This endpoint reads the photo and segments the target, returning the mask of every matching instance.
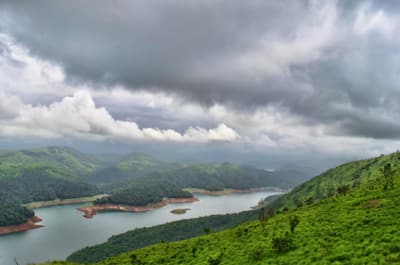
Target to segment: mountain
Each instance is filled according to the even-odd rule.
[[[258,220],[251,221],[226,230],[176,242],[164,242],[137,249],[104,260],[96,264],[106,265],[117,264],[123,265],[142,264],[253,264],[400,264],[400,233],[398,228],[400,224],[400,205],[399,152],[390,155],[348,163],[328,171],[301,185],[288,194],[278,198],[280,211],[274,212],[274,208],[259,210]],[[292,205],[293,199],[306,198],[313,197],[308,203]],[[64,263],[53,262],[48,264],[73,264],[68,262]]]
[[[117,189],[112,192],[110,197],[107,197],[97,200],[95,204],[110,204],[143,205],[160,202],[163,198],[192,197],[192,195],[183,189],[189,188],[204,189],[210,191],[220,191],[226,189],[249,189],[269,186],[270,187],[289,188],[295,181],[295,177],[290,178],[289,175],[282,177],[278,173],[254,168],[250,166],[244,166],[228,163],[220,164],[197,164],[179,167],[173,170],[157,171],[145,174],[132,179],[127,187]],[[146,159],[146,165],[148,160]]]
[[[125,187],[128,183],[137,178],[151,172],[164,172],[182,167],[182,165],[176,163],[161,161],[145,154],[139,153],[131,153],[127,155],[118,157],[119,158],[107,166],[94,171],[87,175],[85,179],[89,182],[97,185],[107,192],[121,187]]]
[[[99,200],[97,204],[108,203],[138,205],[159,202],[165,198],[192,197],[193,195],[183,189],[188,188],[197,188],[209,190],[238,189],[245,189],[269,186],[285,188],[292,187],[302,181],[298,172],[289,171],[273,172],[230,163],[214,164],[197,163],[191,165],[162,161],[142,153],[132,153],[124,156],[107,154],[85,154],[71,148],[69,147],[50,147],[16,151],[0,151],[0,212],[6,208],[15,209],[15,215],[26,212],[20,204],[38,201],[72,198],[93,195],[100,192],[112,193],[110,197]],[[18,218],[19,222],[23,222],[27,218]]]
[[[19,224],[26,222],[28,218],[32,217],[33,212],[20,205],[35,201],[44,201],[48,200],[72,198],[93,195],[99,192],[96,186],[86,183],[82,176],[94,170],[99,166],[98,161],[89,156],[67,147],[48,147],[38,149],[15,151],[1,151],[0,156],[0,226]]]
[[[44,148],[40,148],[27,150],[13,151],[4,151],[0,152],[0,178],[14,176],[18,175],[19,168],[28,166],[44,166],[57,168],[60,170],[65,170],[79,176],[86,174],[95,170],[100,166],[97,160],[89,155],[84,154],[74,149],[66,147],[48,147]]]

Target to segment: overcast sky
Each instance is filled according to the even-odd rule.
[[[1,0],[0,6],[0,146],[20,147],[26,143],[67,144],[83,148],[97,146],[98,150],[119,149],[126,151],[139,150],[175,154],[202,152],[203,156],[241,160],[248,162],[290,158],[296,160],[330,158],[345,159],[370,156],[395,151],[400,145],[400,3],[396,1],[225,1],[221,0],[187,1],[133,1],[129,0],[101,1],[11,1]]]

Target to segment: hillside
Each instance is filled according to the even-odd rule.
[[[362,184],[369,183],[377,178],[375,177],[380,174],[379,170],[389,163],[396,168],[400,168],[400,152],[396,152],[388,155],[382,155],[378,157],[356,161],[349,162],[331,169],[300,185],[295,188],[289,193],[272,202],[271,206],[277,209],[291,208],[295,208],[305,204],[309,204],[336,194],[339,189],[352,189],[358,187]]]
[[[270,186],[271,187],[288,188],[294,181],[289,181],[285,182],[289,177],[285,178],[280,176],[279,173],[262,170],[247,166],[243,166],[227,163],[221,164],[198,164],[186,166],[173,170],[158,172],[153,172],[134,178],[123,188],[116,189],[112,192],[110,197],[103,198],[96,201],[96,204],[110,204],[143,205],[160,202],[164,198],[191,197],[191,194],[183,189],[190,188],[204,189],[210,191],[220,191],[226,189],[246,189]]]
[[[257,211],[246,211],[238,213],[221,215],[214,215],[185,220],[181,220],[152,227],[146,228],[140,228],[110,237],[105,243],[89,247],[84,248],[70,255],[66,260],[73,262],[81,262],[83,263],[98,262],[105,259],[125,252],[161,242],[171,242],[186,239],[192,237],[203,235],[205,229],[215,232],[235,226],[241,223],[257,219]]]
[[[27,150],[13,151],[0,151],[0,210],[3,220],[10,220],[9,224],[23,223],[32,213],[19,205],[25,203],[87,196],[102,192],[112,193],[111,197],[100,200],[96,203],[105,203],[139,205],[143,205],[160,202],[163,198],[192,197],[192,195],[183,188],[199,188],[209,190],[222,190],[226,188],[237,189],[245,189],[265,186],[286,187],[291,187],[301,181],[300,174],[295,176],[287,172],[271,172],[247,166],[242,166],[228,163],[216,164],[194,164],[188,165],[162,161],[145,154],[133,153],[124,156],[107,154],[84,154],[69,147],[48,147]],[[12,218],[10,211],[22,218]],[[23,216],[19,213],[28,213]]]
[[[21,204],[36,201],[41,201],[79,197],[92,195],[99,192],[96,186],[86,183],[81,176],[94,170],[99,166],[96,160],[88,156],[70,148],[62,147],[49,147],[45,148],[16,151],[1,151],[0,157],[0,226],[20,224],[24,222],[33,215],[33,211],[25,209]]]
[[[107,192],[122,187],[126,187],[126,185],[137,178],[152,172],[163,172],[173,170],[182,167],[183,165],[176,163],[161,161],[145,154],[139,153],[131,153],[120,157],[112,163],[110,163],[105,167],[100,168],[97,170],[92,172],[85,177],[87,181],[100,187]]]
[[[400,212],[400,181],[398,171],[398,153],[371,159],[353,162],[340,166],[321,175],[301,186],[288,195],[280,197],[288,199],[300,194],[307,196],[306,191],[312,193],[326,186],[319,199],[288,211],[284,209],[275,215],[269,210],[263,211],[258,220],[242,224],[234,228],[182,241],[161,243],[128,252],[97,263],[98,265],[125,264],[239,264],[400,264],[400,233],[398,229],[400,222],[399,216]],[[351,185],[348,189],[342,189],[343,185]],[[55,262],[45,264],[72,264]],[[338,187],[335,191],[330,192],[332,187]],[[381,173],[380,169],[384,169],[385,174]],[[392,164],[388,168],[387,163]],[[324,198],[326,192],[328,197]]]
[[[44,148],[40,148],[27,150],[13,151],[4,151],[0,152],[0,178],[13,176],[17,176],[20,168],[28,165],[31,166],[45,166],[57,168],[61,170],[65,170],[81,176],[95,170],[99,167],[99,161],[89,155],[84,154],[74,149],[66,147],[48,147]]]

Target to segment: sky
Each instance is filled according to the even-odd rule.
[[[171,159],[234,161],[272,168],[292,163],[308,165],[318,169],[351,159],[369,157],[398,150],[400,142],[400,3],[396,1],[271,1],[208,0],[200,1],[155,0],[139,1],[122,0],[72,1],[16,1],[0,0],[0,148],[23,148],[42,145],[67,145],[91,152],[147,152]]]

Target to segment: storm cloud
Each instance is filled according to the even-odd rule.
[[[334,136],[345,136],[384,139],[399,139],[400,65],[400,5],[395,1],[226,1],[222,0],[190,1],[83,1],[77,2],[41,0],[37,1],[2,1],[0,5],[0,30],[28,49],[31,54],[60,66],[64,72],[66,82],[73,84],[85,84],[96,89],[111,89],[117,85],[131,91],[161,92],[207,108],[223,106],[235,113],[251,116],[259,110],[281,111],[303,125],[312,128],[323,126],[325,135]],[[271,131],[267,139],[272,139],[275,134]]]

